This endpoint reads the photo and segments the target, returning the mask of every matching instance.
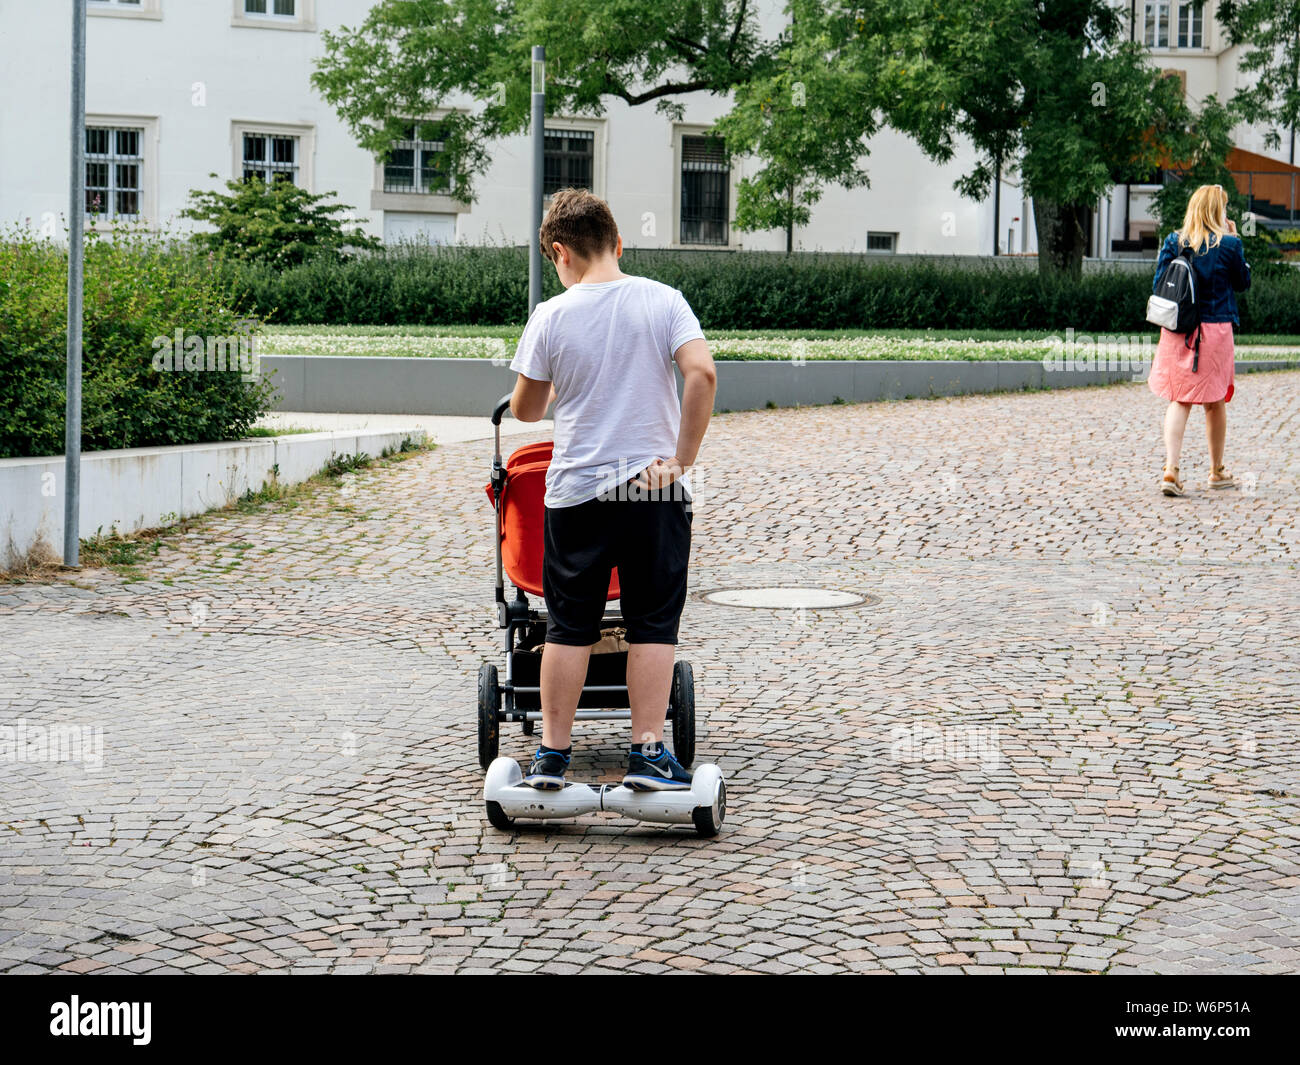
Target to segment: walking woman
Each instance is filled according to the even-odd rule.
[[[1191,249],[1199,318],[1199,359],[1196,332],[1187,337],[1162,328],[1149,379],[1150,391],[1169,401],[1164,420],[1166,459],[1160,487],[1164,496],[1183,496],[1187,492],[1179,473],[1180,453],[1191,406],[1204,406],[1211,468],[1206,485],[1212,489],[1231,488],[1236,482],[1223,466],[1227,424],[1226,405],[1234,393],[1234,326],[1239,324],[1236,293],[1248,289],[1252,277],[1235,224],[1227,218],[1228,195],[1220,185],[1203,185],[1196,189],[1188,202],[1182,227],[1167,238],[1157,260],[1153,292],[1166,266],[1186,249]]]

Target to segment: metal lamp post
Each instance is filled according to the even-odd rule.
[[[531,224],[529,266],[529,314],[542,299],[542,264],[538,234],[542,223],[543,211],[545,81],[545,46],[533,46],[531,65],[531,129],[532,169],[530,190]]]
[[[79,525],[84,255],[85,175],[85,91],[87,0],[73,0],[70,154],[71,175],[70,181],[65,421],[64,564],[70,567],[79,566]]]

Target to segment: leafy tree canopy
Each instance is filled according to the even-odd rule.
[[[752,0],[402,0],[381,0],[360,27],[329,34],[313,82],[365,145],[380,155],[392,143],[401,117],[422,117],[475,100],[477,105],[451,113],[446,147],[457,194],[471,198],[473,178],[487,167],[489,141],[528,129],[530,45],[547,46],[547,108],[551,112],[600,114],[611,97],[681,115],[684,98],[693,93],[731,94],[732,107],[716,126],[732,152],[756,155],[760,166],[740,183],[736,222],[741,229],[765,229],[807,221],[826,184],[865,185],[867,140],[887,124],[909,135],[936,161],[949,161],[962,143],[975,145],[976,163],[956,184],[965,196],[984,197],[999,167],[1017,168],[1035,201],[1043,269],[1079,270],[1087,209],[1117,181],[1140,179],[1155,170],[1171,135],[1190,121],[1178,82],[1162,75],[1124,32],[1127,10],[1104,0],[789,0],[779,33],[763,36]]]
[[[1232,109],[1210,95],[1189,126],[1172,140],[1170,178],[1156,193],[1154,203],[1161,238],[1180,227],[1192,192],[1203,184],[1220,184],[1229,196],[1228,214],[1236,223],[1245,247],[1246,258],[1255,268],[1280,259],[1279,249],[1266,231],[1257,227],[1248,213],[1248,200],[1239,190],[1227,166],[1227,157],[1233,146],[1231,135],[1237,116]]]
[[[1244,46],[1238,66],[1243,73],[1254,75],[1250,83],[1235,94],[1231,106],[1248,121],[1264,123],[1270,127],[1266,136],[1267,146],[1277,149],[1281,142],[1280,129],[1294,130],[1300,123],[1300,0],[1223,0],[1216,14],[1227,31],[1230,42]]]
[[[445,111],[445,158],[457,196],[472,200],[474,180],[489,164],[488,142],[503,136],[525,132],[529,126],[531,46],[546,45],[547,113],[602,115],[611,97],[633,105],[651,104],[672,117],[682,116],[686,94],[725,93],[773,70],[777,42],[762,38],[752,0],[458,0],[380,0],[359,27],[323,33],[325,50],[311,81],[326,101],[333,105],[361,144],[381,157],[407,120]]]

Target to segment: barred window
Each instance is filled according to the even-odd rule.
[[[384,157],[384,191],[396,193],[445,194],[451,191],[451,176],[447,166],[444,127],[437,122],[411,123],[403,130],[401,139],[394,142]]]
[[[1144,18],[1143,43],[1149,47],[1167,48],[1169,44],[1170,0],[1146,0],[1143,10]]]
[[[1178,48],[1198,48],[1202,46],[1203,40],[1203,3],[1198,2],[1185,2],[1180,4],[1178,10]]]
[[[261,180],[269,184],[273,181],[286,181],[297,184],[298,176],[298,148],[299,138],[292,136],[255,133],[243,133],[242,172],[244,181]]]
[[[726,246],[729,242],[729,200],[730,164],[721,138],[702,135],[683,135],[681,149],[681,176],[680,243]]]
[[[88,0],[87,13],[91,16],[128,16],[132,18],[161,19],[162,15],[162,0]]]
[[[544,130],[544,195],[550,195],[564,188],[575,188],[593,190],[594,134],[593,130],[548,129]]]
[[[249,16],[278,17],[292,18],[296,17],[295,0],[245,0],[244,6],[245,14]]]
[[[868,231],[866,247],[868,252],[879,253],[887,253],[891,254],[896,252],[898,235],[896,232]]]
[[[87,214],[108,219],[133,219],[140,216],[143,193],[143,128],[86,127],[86,178],[85,201]]]

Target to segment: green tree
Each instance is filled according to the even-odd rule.
[[[1237,119],[1235,112],[1212,95],[1204,101],[1201,109],[1186,129],[1171,139],[1170,158],[1175,161],[1166,166],[1167,180],[1154,197],[1154,212],[1158,220],[1161,239],[1181,226],[1190,195],[1202,184],[1220,184],[1228,194],[1228,215],[1236,223],[1244,245],[1247,260],[1256,267],[1279,258],[1279,250],[1266,232],[1258,231],[1248,212],[1249,202],[1239,190],[1227,165],[1227,157],[1233,146],[1231,134]]]
[[[1217,15],[1231,42],[1243,46],[1243,54],[1238,65],[1241,73],[1257,75],[1250,84],[1237,91],[1231,105],[1246,121],[1267,124],[1266,144],[1275,149],[1281,146],[1281,130],[1289,131],[1289,151],[1291,162],[1295,163],[1295,131],[1300,122],[1300,0],[1224,0],[1218,7]]]
[[[352,208],[341,203],[325,204],[334,193],[315,195],[287,181],[273,181],[269,185],[259,179],[246,181],[234,180],[226,182],[227,192],[193,190],[190,194],[190,205],[180,212],[182,216],[209,224],[213,229],[194,233],[192,239],[198,249],[217,252],[231,258],[264,263],[280,268],[296,265],[316,256],[343,258],[350,249],[375,249],[382,244],[359,228],[346,228],[356,220],[338,217]]]
[[[734,88],[734,108],[714,126],[732,152],[752,154],[760,160],[761,168],[738,183],[735,226],[743,231],[786,229],[806,223],[828,184],[850,188],[870,184],[863,164],[869,153],[868,139],[884,126],[883,68],[889,51],[883,46],[875,50],[855,48],[865,36],[882,43],[895,29],[888,4],[863,4],[859,13],[831,12],[824,0],[788,0],[788,24],[777,40],[772,61]]]
[[[766,168],[741,182],[737,225],[750,229],[806,221],[825,184],[865,184],[865,140],[886,124],[911,136],[935,161],[949,162],[963,145],[973,145],[978,158],[954,186],[965,196],[983,200],[1000,170],[1018,170],[1034,205],[1042,272],[1077,275],[1081,268],[1089,209],[1117,182],[1143,180],[1157,169],[1172,140],[1191,120],[1178,83],[1151,65],[1141,47],[1126,40],[1122,11],[1106,0],[966,0],[958,5],[931,0],[792,0],[793,23],[777,45],[778,67],[738,88],[736,108],[718,124],[732,150],[757,153]],[[782,203],[779,193],[797,185],[799,195]],[[798,85],[804,97],[795,104],[791,89]]]
[[[959,72],[950,120],[934,124],[943,135],[953,128],[969,139],[988,161],[1015,152],[1025,189],[1033,199],[1041,271],[1079,275],[1086,243],[1086,220],[1093,205],[1118,182],[1141,180],[1157,168],[1172,135],[1185,127],[1189,117],[1178,81],[1150,65],[1142,47],[1126,39],[1122,11],[1107,0],[982,0],[959,34],[943,35],[944,51],[934,59],[938,66]],[[994,169],[985,162],[958,184],[971,195],[982,193]],[[971,67],[987,66],[993,53],[1004,73],[992,94]],[[952,145],[921,128],[917,137],[937,158],[948,158]]]
[[[312,77],[313,85],[340,115],[360,144],[381,157],[407,123],[438,113],[444,128],[445,163],[454,194],[472,201],[474,183],[491,161],[487,146],[492,140],[526,131],[529,123],[531,45],[546,45],[547,113],[601,114],[612,97],[634,106],[649,104],[675,118],[684,113],[683,97],[698,93],[724,94],[771,69],[776,42],[761,37],[753,0],[566,0],[379,0],[359,27],[323,32],[324,52]],[[458,109],[468,98],[478,103],[470,111]]]
[[[1018,168],[1026,192],[1033,198],[1041,272],[1079,275],[1085,246],[1088,210],[1118,182],[1141,180],[1156,169],[1171,135],[1186,126],[1189,117],[1178,82],[1150,65],[1142,48],[1126,39],[1122,11],[1107,0],[975,0],[959,5],[944,5],[932,0],[895,0],[899,16],[908,22],[907,49],[895,62],[896,95],[905,101],[891,116],[891,124],[913,135],[932,159],[949,161],[962,141],[973,144],[979,156],[975,166],[957,182],[957,189],[974,198],[986,196],[1000,167]]]
[[[1079,273],[1088,210],[1116,181],[1139,180],[1157,168],[1167,133],[1187,123],[1180,88],[1148,63],[1142,48],[1123,39],[1121,12],[1108,0],[787,0],[785,26],[775,37],[763,37],[750,0],[433,0],[380,0],[358,28],[329,33],[312,82],[364,145],[381,157],[406,122],[445,111],[447,168],[457,195],[472,200],[474,179],[487,168],[489,141],[528,129],[530,45],[547,46],[547,107],[553,112],[601,114],[611,97],[679,116],[690,93],[732,94],[734,106],[716,125],[730,152],[754,155],[759,167],[740,181],[736,225],[745,231],[805,224],[827,185],[866,185],[868,140],[886,124],[912,136],[935,161],[951,160],[962,143],[974,143],[979,159],[955,186],[964,196],[983,197],[1001,166],[1018,167],[1035,205],[1042,270]]]

